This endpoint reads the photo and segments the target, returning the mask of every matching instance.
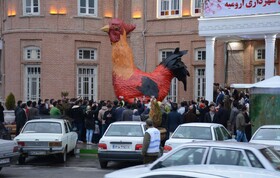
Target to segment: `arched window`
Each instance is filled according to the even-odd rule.
[[[174,102],[177,102],[178,96],[178,80],[175,78],[173,78],[170,85],[170,88],[167,98]],[[159,61],[160,62],[165,59],[170,55],[173,54],[174,50],[175,49],[167,49],[163,50],[160,50],[160,54]]]

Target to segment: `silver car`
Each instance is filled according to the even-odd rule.
[[[228,131],[223,125],[215,123],[185,123],[187,124],[182,124],[177,127],[177,128],[171,136],[165,143],[164,150],[164,152],[167,152],[173,149],[182,144],[197,141],[227,141],[232,141],[236,142],[236,140],[232,138],[231,134]]]
[[[233,165],[243,167],[252,167],[275,171],[275,170],[279,171],[280,159],[280,155],[271,147],[267,145],[249,143],[235,142],[211,141],[202,141],[200,142],[195,142],[184,144],[167,153],[152,163],[147,165],[140,165],[123,169],[107,174],[104,178],[128,178],[162,168],[175,166],[186,165]]]
[[[186,166],[176,166],[158,169],[145,174],[142,174],[138,176],[134,177],[135,178],[168,178],[172,177],[181,178],[216,178],[222,178],[220,177],[227,178],[279,178],[280,176],[280,172],[267,170],[258,168],[246,167],[235,166],[223,165],[188,165]]]
[[[277,150],[280,154],[280,125],[264,125],[260,127],[259,127],[253,135],[250,141],[252,143],[258,143],[265,144],[273,146],[275,150]]]
[[[15,141],[11,140],[6,140],[0,139],[0,169],[1,171],[2,167],[10,166],[11,164],[16,163],[17,159],[19,155],[18,149],[18,145]]]
[[[110,125],[100,140],[98,146],[98,156],[101,169],[102,168],[106,168],[109,161],[128,161],[141,162],[143,161],[143,157],[141,153],[142,145],[145,132],[146,126],[145,122],[131,121],[118,121],[120,122],[115,122]]]

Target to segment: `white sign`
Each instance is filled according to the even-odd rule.
[[[280,0],[205,0],[204,9],[204,17],[216,17],[231,16],[250,15],[261,14],[276,13],[280,13]]]

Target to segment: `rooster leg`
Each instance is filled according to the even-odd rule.
[[[151,79],[147,77],[142,77],[141,80],[142,82],[141,86],[137,87],[138,90],[146,96],[155,96],[153,97],[157,98],[159,93],[159,89],[157,83],[156,83]]]

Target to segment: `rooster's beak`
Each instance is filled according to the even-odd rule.
[[[108,33],[109,31],[109,25],[107,25],[103,27],[102,26],[101,30]]]

